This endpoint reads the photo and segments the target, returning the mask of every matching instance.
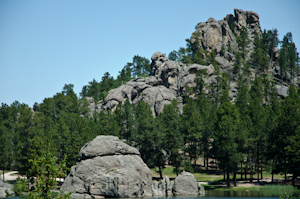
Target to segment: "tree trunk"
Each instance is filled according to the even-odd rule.
[[[225,177],[226,173],[224,169],[223,176],[223,183],[225,183],[225,179],[227,179]]]
[[[242,162],[241,164],[241,169],[240,167],[241,176],[241,180],[243,180],[243,171]]]
[[[274,180],[274,172],[273,174],[274,166],[274,160],[273,158],[272,165],[272,181],[271,181],[273,184]]]
[[[160,179],[163,179],[161,167],[160,165],[159,168]]]
[[[263,179],[263,167],[261,165],[261,179]]]
[[[287,182],[287,174],[285,170],[285,182]]]
[[[259,166],[257,169],[257,181],[259,184]]]
[[[256,164],[257,170],[257,181],[259,184],[259,147],[258,149],[259,144],[260,143],[256,142],[257,148],[257,166]]]
[[[209,165],[208,166],[209,162],[209,158],[208,156],[206,161],[207,165],[206,169],[208,169]]]
[[[294,172],[293,174],[292,181],[292,185],[295,186],[295,184],[296,176]]]
[[[237,167],[237,163],[234,170],[234,173],[233,180],[234,186],[236,186],[236,181]]]
[[[227,187],[230,188],[230,178],[229,171],[227,171]]]
[[[3,166],[3,183],[5,181],[5,177],[4,174],[5,168]]]
[[[253,181],[253,165],[251,165],[250,179],[251,184]]]
[[[247,165],[245,168],[245,180],[247,180]]]

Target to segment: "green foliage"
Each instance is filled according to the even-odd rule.
[[[228,52],[232,53],[232,48],[230,44],[228,46]]]
[[[105,99],[107,95],[110,90],[116,88],[121,85],[129,81],[133,78],[135,78],[139,76],[148,76],[150,73],[151,69],[150,60],[144,57],[138,56],[140,55],[135,55],[132,60],[132,62],[128,62],[119,73],[118,77],[115,80],[108,72],[104,73],[103,78],[102,76],[101,81],[97,82],[94,78],[88,85],[83,86],[82,91],[81,89],[80,95],[82,98],[85,97],[93,97],[96,102],[100,101]]]
[[[288,77],[287,74],[290,73],[291,77],[291,79],[295,77],[295,76],[299,71],[299,53],[298,53],[292,38],[292,35],[289,31],[284,37],[282,41],[281,42],[281,47],[279,57],[280,74],[283,79],[287,81],[288,81]]]
[[[149,75],[151,70],[150,61],[150,60],[144,57],[138,56],[140,55],[136,55],[133,57],[133,61],[131,67],[132,77],[136,77],[144,75]]]
[[[215,59],[216,57],[216,53],[213,49],[210,54],[208,56],[208,63],[213,65],[216,71],[218,72],[220,70],[218,65]]]
[[[225,49],[224,44],[222,44],[221,51],[220,50],[220,55],[223,56],[225,55]]]
[[[28,189],[28,185],[29,183],[27,179],[25,178],[21,178],[19,176],[14,184],[13,191],[14,191],[16,196],[23,196],[24,192],[28,192],[29,191]]]
[[[235,29],[236,31],[236,26],[233,20],[229,23],[229,26],[233,34],[236,36],[236,32]]]
[[[236,62],[234,63],[233,72],[236,76],[237,75],[240,73],[241,63],[242,65],[242,58],[240,53],[238,51],[236,54]]]
[[[194,173],[194,170],[190,161],[186,161],[184,165],[184,170],[191,173]]]
[[[236,36],[237,41],[239,48],[241,52],[242,58],[245,59],[246,57],[247,49],[250,43],[249,38],[248,40],[248,36],[247,29],[243,26],[241,30],[240,29],[240,33],[239,36]]]
[[[297,189],[296,187],[289,185],[264,185],[266,186],[261,186],[260,189],[262,191],[276,191],[287,192],[296,191]]]
[[[251,55],[251,60],[252,64],[256,69],[257,73],[261,73],[266,74],[266,72],[269,66],[269,59],[266,53],[267,53],[267,49],[266,48],[265,43],[263,40],[264,38],[259,39],[258,35],[256,35],[254,41],[254,49],[252,54]]]
[[[175,168],[175,172],[178,174],[179,173],[179,169],[182,163],[182,154],[179,153],[179,148],[180,150],[183,145],[183,140],[181,135],[180,128],[181,120],[180,122],[178,103],[176,100],[173,100],[171,104],[167,105],[164,106],[164,108],[163,112],[159,116],[160,124],[160,128],[159,130],[164,134],[165,138],[164,142],[166,146],[164,146],[167,151],[169,155],[169,159],[172,164]]]
[[[32,159],[28,160],[32,163],[31,171],[38,174],[36,176],[34,190],[30,192],[29,193],[26,197],[27,198],[34,198],[38,199],[40,198],[47,199],[52,199],[53,192],[51,190],[56,188],[56,184],[57,184],[56,178],[58,178],[65,177],[66,173],[66,158],[61,162],[57,165],[55,156],[53,156],[48,150],[47,152],[42,154],[42,156],[35,158],[37,159]],[[70,193],[66,194],[62,194],[58,197],[55,198],[70,198]]]
[[[169,60],[173,61],[177,61],[178,59],[177,55],[177,51],[173,50],[174,51],[171,51],[168,55]]]

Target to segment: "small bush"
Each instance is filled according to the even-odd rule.
[[[194,173],[194,170],[190,161],[186,161],[184,166],[184,170],[188,172]]]
[[[16,196],[22,196],[24,192],[28,192],[28,180],[26,178],[22,179],[19,177],[18,177],[14,185],[13,190],[14,191]]]

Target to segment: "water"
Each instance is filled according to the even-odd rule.
[[[262,191],[250,191],[252,190],[246,191],[240,191],[242,190],[236,191],[226,191],[206,190],[205,193],[207,195],[198,197],[192,196],[183,196],[171,197],[167,197],[167,199],[221,199],[219,198],[225,199],[229,199],[233,197],[236,199],[240,198],[247,199],[255,199],[259,198],[262,199],[278,199],[281,194],[280,192],[274,192],[266,191],[268,192]],[[6,198],[0,198],[1,199],[22,199],[22,197],[8,197]],[[161,199],[165,197],[153,197],[151,198],[144,198],[147,199]],[[298,199],[299,199],[299,193],[297,193],[291,194]]]
[[[211,199],[213,197],[222,197],[222,199],[225,199],[231,197],[246,198],[244,197],[251,198],[256,198],[258,197],[266,199],[271,198],[279,198],[282,194],[282,192],[278,191],[261,191],[247,190],[240,191],[242,190],[236,191],[233,190],[229,191],[223,191],[217,190],[219,191],[210,190],[206,190],[205,193],[205,198],[208,197]],[[293,196],[299,197],[299,195],[295,192],[291,193],[288,193]]]

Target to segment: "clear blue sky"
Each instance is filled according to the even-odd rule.
[[[62,90],[64,84],[74,84],[74,90],[78,95],[84,85],[95,78],[98,82],[106,71],[115,77],[126,63],[132,61],[132,57],[137,54],[150,59],[154,52],[159,51],[167,54],[173,50],[185,46],[185,39],[190,37],[197,23],[206,21],[210,17],[220,20],[237,8],[245,10],[251,10],[259,14],[262,29],[278,28],[280,40],[288,32],[292,32],[294,41],[299,52],[300,44],[300,1],[296,0],[258,0],[245,1],[239,0],[213,1],[187,0],[183,1],[169,0],[158,1],[122,0],[115,1],[93,0],[86,1],[80,0],[25,0],[0,0],[0,102],[10,104],[16,100],[31,106],[36,102],[41,103],[45,97],[51,97]]]

